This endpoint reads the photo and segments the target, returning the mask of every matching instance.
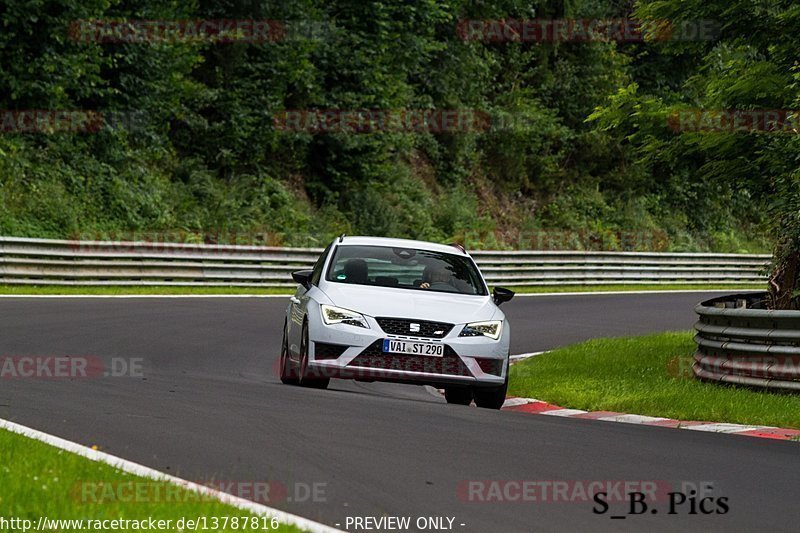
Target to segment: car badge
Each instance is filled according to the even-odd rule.
[[[410,323],[409,328],[410,332],[412,332],[416,333],[420,331],[420,324],[416,323]]]

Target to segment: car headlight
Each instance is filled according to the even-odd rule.
[[[483,321],[466,324],[459,336],[462,337],[480,336],[482,335],[495,340],[499,339],[502,332],[502,321]]]
[[[365,328],[369,329],[369,326],[365,318],[362,314],[346,309],[334,306],[322,304],[321,309],[322,317],[325,324],[329,325],[341,323]]]

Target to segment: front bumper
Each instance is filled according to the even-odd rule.
[[[436,386],[456,385],[487,386],[498,386],[504,383],[507,376],[510,332],[506,321],[500,339],[495,340],[485,337],[458,337],[465,324],[456,324],[442,339],[387,334],[373,317],[366,317],[371,329],[344,324],[326,325],[318,315],[310,327],[309,370],[321,376],[370,381],[383,381],[424,384]],[[431,343],[442,343],[445,347],[443,357],[383,353],[381,347],[385,338]]]

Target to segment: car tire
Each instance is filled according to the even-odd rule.
[[[444,394],[446,400],[448,404],[463,405],[470,405],[473,399],[473,392],[471,388],[467,387],[446,387]]]
[[[280,379],[282,383],[294,385],[298,384],[298,380],[297,375],[291,364],[289,356],[287,332],[286,331],[286,323],[283,329],[283,335],[280,358]]]
[[[473,395],[475,402],[478,407],[492,409],[500,409],[505,401],[508,384],[508,376],[503,385],[499,387],[476,387],[473,391]]]
[[[304,321],[301,339],[300,354],[299,385],[306,387],[324,389],[328,387],[330,379],[316,376],[310,376],[308,367],[309,357],[309,347],[308,324]]]

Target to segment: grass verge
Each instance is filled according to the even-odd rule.
[[[236,295],[245,294],[268,295],[290,295],[294,293],[294,289],[278,288],[234,287],[193,287],[171,286],[48,286],[26,285],[0,285],[0,294],[7,295]]]
[[[295,289],[279,288],[232,287],[217,287],[143,286],[48,286],[26,285],[0,285],[0,294],[5,295],[239,295],[244,294],[267,295],[292,295]],[[689,285],[602,285],[509,287],[519,294],[544,293],[622,291],[683,290],[729,290],[733,292],[744,290],[764,290],[764,285],[739,286]]]
[[[5,519],[15,518],[32,521],[35,527],[40,517],[61,520],[80,519],[85,520],[112,520],[117,519],[146,520],[150,517],[156,520],[172,520],[171,527],[161,530],[178,531],[177,522],[182,518],[195,520],[204,516],[211,527],[213,517],[237,517],[241,517],[238,529],[229,521],[229,527],[217,527],[209,531],[264,531],[262,523],[242,525],[245,517],[255,517],[249,513],[164,482],[151,480],[128,474],[103,463],[96,462],[9,431],[0,430],[0,448],[3,459],[0,469],[0,508]],[[76,524],[51,524],[50,531],[78,531]],[[288,532],[302,531],[293,526],[280,524],[275,531]]]
[[[672,332],[645,336],[597,339],[559,349],[516,364],[511,368],[509,395],[535,398],[565,407],[593,411],[603,410],[692,421],[705,421],[774,426],[800,429],[800,396],[703,382],[694,378],[691,372],[692,355],[696,349],[690,332]]]

